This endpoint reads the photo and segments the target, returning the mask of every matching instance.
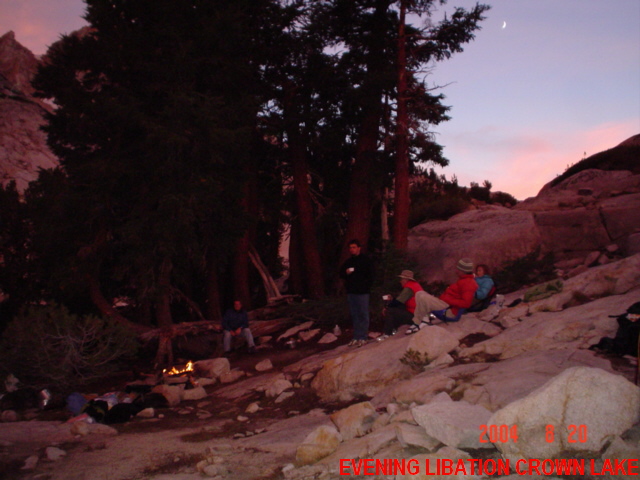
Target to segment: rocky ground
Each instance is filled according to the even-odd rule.
[[[220,373],[199,376],[200,390],[192,399],[177,398],[171,406],[117,425],[66,423],[70,416],[64,409],[19,412],[23,421],[0,422],[0,479],[33,480],[190,480],[205,478],[251,480],[302,480],[338,478],[340,459],[435,459],[564,458],[596,459],[599,469],[605,459],[640,458],[640,430],[634,424],[640,420],[640,389],[635,386],[636,358],[607,356],[587,349],[602,337],[615,334],[616,320],[608,316],[621,313],[640,298],[640,255],[613,264],[596,267],[565,282],[563,291],[550,297],[507,307],[520,293],[506,295],[505,308],[466,315],[458,323],[428,327],[413,335],[399,334],[383,342],[372,340],[362,348],[347,347],[351,332],[346,331],[329,343],[318,340],[332,335],[308,322],[288,330],[290,337],[299,339],[293,350],[275,333],[272,340],[250,356],[243,347],[226,359],[218,358],[197,362],[200,369],[224,367]],[[551,421],[564,428],[569,423],[588,427],[590,445],[577,445],[581,450],[567,450],[566,441],[545,442],[544,429]],[[478,444],[479,426],[491,424],[493,416],[500,425],[520,425],[522,438],[534,436],[517,444]],[[121,390],[134,377],[127,372],[96,388],[95,393]],[[418,365],[404,362],[409,351],[423,352],[431,361]],[[435,480],[446,476],[385,475],[377,478]]]

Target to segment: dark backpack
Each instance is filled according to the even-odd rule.
[[[470,312],[479,312],[489,307],[495,299],[497,292],[497,287],[494,280],[494,284],[488,294],[486,298],[482,299],[482,300],[474,298],[472,305],[465,311]]]
[[[599,343],[589,348],[603,350],[618,355],[627,355],[638,356],[638,342],[640,334],[640,302],[636,302],[628,308],[625,314],[609,317],[613,318],[617,318],[618,329],[614,338],[606,337],[602,338]]]

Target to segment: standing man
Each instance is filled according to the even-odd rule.
[[[231,352],[231,338],[234,336],[243,335],[248,345],[248,353],[255,353],[255,343],[249,325],[248,315],[240,300],[235,300],[232,308],[230,308],[224,313],[222,321],[223,335],[223,346],[225,356]]]
[[[351,257],[345,261],[340,270],[340,277],[345,280],[345,285],[350,312],[353,324],[353,339],[348,346],[362,347],[366,342],[368,337],[369,323],[369,303],[372,280],[373,273],[371,263],[368,257],[361,253],[361,245],[359,240],[355,239],[348,242],[349,250]]]

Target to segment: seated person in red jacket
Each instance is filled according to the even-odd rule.
[[[243,335],[249,347],[249,353],[255,353],[255,343],[249,325],[248,315],[240,300],[235,300],[233,308],[228,309],[224,314],[222,319],[223,337],[223,343],[224,353],[227,354],[231,352],[231,338],[234,336]]]
[[[413,272],[409,270],[404,270],[399,276],[402,290],[392,301],[390,296],[385,295],[384,300],[389,302],[383,311],[384,327],[384,334],[376,339],[379,341],[383,341],[395,334],[400,325],[411,325],[416,307],[416,302],[415,297],[416,293],[423,290],[422,286],[415,280]]]
[[[429,314],[434,311],[444,310],[450,308],[453,316],[457,315],[459,309],[463,308],[466,309],[470,307],[474,299],[475,293],[478,287],[473,274],[474,270],[473,262],[468,259],[464,258],[459,260],[456,266],[457,269],[458,279],[454,284],[450,285],[440,297],[436,297],[431,295],[426,292],[420,292],[416,293],[416,308],[413,320],[414,324],[405,332],[408,334],[417,332],[421,326],[429,325]]]

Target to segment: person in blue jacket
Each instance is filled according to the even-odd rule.
[[[478,300],[482,300],[486,299],[489,294],[494,286],[494,282],[492,278],[489,274],[489,267],[484,264],[480,264],[476,266],[475,276],[475,280],[478,285],[478,289],[476,290],[475,297]]]
[[[248,315],[240,300],[235,300],[232,308],[230,308],[224,313],[222,321],[223,335],[223,347],[225,356],[231,352],[231,340],[233,336],[243,335],[249,347],[248,352],[255,353],[255,343],[249,325]]]

